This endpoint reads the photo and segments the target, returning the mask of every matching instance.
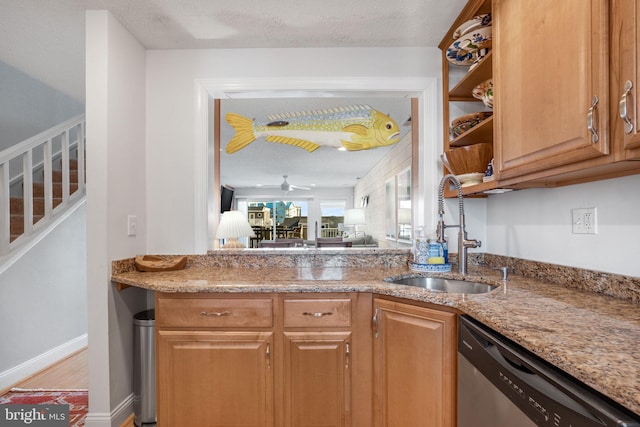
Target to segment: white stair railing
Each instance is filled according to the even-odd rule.
[[[61,214],[85,196],[85,118],[84,114],[68,120],[5,150],[0,153],[0,259],[9,254],[16,248],[22,245],[50,223],[53,218]],[[22,198],[22,213],[23,229],[19,236],[11,237],[11,197]],[[34,175],[41,172],[44,195],[43,217],[34,223]],[[54,170],[61,172],[61,202],[54,207],[54,185],[53,174]],[[77,161],[77,189],[72,190],[70,183],[70,165],[71,153],[74,153]],[[15,194],[21,186],[20,195]],[[54,163],[60,166],[54,169]],[[38,159],[34,165],[34,157]]]

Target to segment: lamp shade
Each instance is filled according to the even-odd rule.
[[[220,223],[216,231],[215,239],[227,239],[241,237],[251,237],[255,236],[252,227],[251,227],[245,214],[239,211],[232,210],[223,213]]]
[[[345,225],[365,225],[365,214],[363,209],[355,208],[353,209],[349,209],[345,211],[344,220]]]
[[[409,208],[402,208],[398,209],[398,224],[406,225],[410,225],[411,223],[411,209]]]

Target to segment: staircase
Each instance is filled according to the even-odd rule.
[[[52,228],[65,214],[85,199],[85,151],[84,114],[71,119],[5,150],[0,153],[0,264],[9,256],[22,250],[39,235]]]
[[[24,201],[23,197],[10,197],[10,242],[12,242],[24,234]],[[32,195],[33,199],[33,224],[37,224],[45,215],[45,181],[33,182],[33,191]],[[62,204],[63,198],[63,187],[62,183],[63,179],[63,175],[61,170],[52,170],[52,208],[55,209]],[[74,159],[69,160],[69,191],[71,196],[78,190],[78,161]]]

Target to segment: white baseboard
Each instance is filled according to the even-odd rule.
[[[85,427],[121,427],[133,413],[133,393],[128,396],[115,408],[114,408],[110,414],[106,413],[88,413],[85,419]]]
[[[87,334],[82,335],[43,353],[14,367],[0,373],[0,389],[5,389],[10,387],[49,366],[61,360],[79,350],[87,346],[88,342]]]
[[[107,413],[91,413],[90,411],[85,419],[85,427],[112,427],[111,420],[111,414]]]
[[[112,410],[111,415],[111,422],[112,427],[118,427],[122,426],[127,419],[134,411],[133,404],[133,400],[134,396],[132,392],[131,394],[124,399],[117,407]]]

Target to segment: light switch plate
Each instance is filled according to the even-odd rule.
[[[596,234],[597,229],[597,225],[596,208],[576,208],[572,210],[572,230],[573,234]]]
[[[137,219],[136,215],[128,215],[127,220],[128,234],[126,235],[131,236],[136,236],[137,232]]]

